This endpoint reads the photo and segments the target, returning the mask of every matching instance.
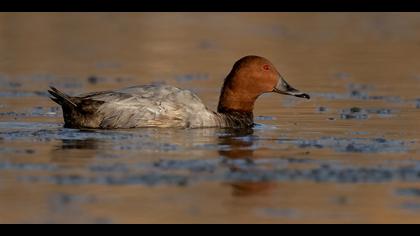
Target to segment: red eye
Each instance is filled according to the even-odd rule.
[[[268,65],[264,65],[263,68],[265,70],[269,70],[270,68],[270,66]]]

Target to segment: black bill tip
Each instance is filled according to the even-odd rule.
[[[299,94],[295,95],[296,97],[305,98],[309,100],[310,98],[311,97],[307,94],[303,93],[304,94]]]

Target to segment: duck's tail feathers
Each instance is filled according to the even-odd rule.
[[[77,107],[77,103],[76,105],[72,100],[70,96],[62,92],[54,87],[50,87],[51,90],[48,90],[48,92],[53,96],[51,97],[50,97],[53,101],[62,106],[68,106]]]

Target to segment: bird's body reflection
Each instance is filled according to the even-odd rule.
[[[94,150],[98,149],[99,144],[98,146],[99,141],[95,139],[78,140],[74,140],[68,139],[69,140],[64,139],[63,138],[62,143],[59,149],[66,150],[78,149],[83,150]]]
[[[229,166],[231,172],[235,172],[252,173],[252,164],[255,158],[254,153],[255,149],[254,145],[257,138],[254,134],[253,128],[247,129],[231,129],[226,131],[223,135],[219,136],[219,144],[221,147],[218,153],[226,159],[225,164]],[[239,197],[250,196],[269,193],[276,185],[275,183],[267,181],[236,181],[236,182],[225,183],[229,185],[233,188],[232,194]],[[251,165],[238,165],[233,162],[229,162],[229,160],[244,160]]]
[[[122,131],[116,131],[112,133],[92,130],[74,131],[68,133],[52,151],[52,162],[60,164],[72,164],[83,168],[97,161],[95,157],[102,156],[109,153],[116,157],[122,155],[143,154],[145,149],[150,152],[150,145],[155,145],[158,149],[163,147],[167,144],[177,145],[184,148],[204,147],[208,144],[212,145],[216,144],[218,154],[223,157],[222,166],[228,168],[228,174],[234,174],[238,173],[252,177],[257,173],[264,171],[255,161],[259,156],[254,154],[257,149],[259,137],[255,135],[252,128],[244,129],[190,129],[180,130],[176,129],[172,130],[146,130],[142,129],[137,131],[143,134],[132,139],[125,138],[121,139],[114,138],[110,140],[109,136],[123,137],[127,134]],[[223,176],[219,176],[222,182],[233,188],[231,193],[235,196],[251,196],[265,194],[269,193],[277,185],[267,180],[244,180],[230,179]],[[132,147],[132,149],[125,149],[121,152],[115,152],[116,147]],[[142,155],[138,155],[134,160],[143,163]],[[198,159],[193,161],[201,162],[203,160]],[[81,135],[80,139],[76,139],[77,135]],[[168,151],[162,151],[167,155]],[[151,140],[157,141],[152,143]],[[110,149],[114,145],[115,147]]]
[[[100,141],[96,139],[84,139],[80,140],[76,139],[62,139],[60,144],[56,146],[52,151],[53,154],[51,160],[51,162],[64,164],[65,163],[71,163],[79,165],[83,167],[87,165],[92,162],[94,158],[98,153]]]
[[[93,137],[97,132],[94,130],[82,130],[78,131],[72,130],[63,130],[63,136],[60,140],[61,142],[55,146],[52,150],[52,161],[56,163],[76,163],[81,166],[83,166],[90,163],[100,150],[103,143],[100,139]],[[85,138],[82,136],[87,134],[91,134],[91,137]]]

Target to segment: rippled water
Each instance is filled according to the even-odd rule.
[[[1,13],[0,21],[0,223],[204,223],[267,223],[334,222],[353,223],[420,223],[420,146],[419,142],[420,70],[418,63],[420,52],[420,14],[372,13],[287,13],[194,13],[58,14]],[[76,130],[63,128],[61,109],[48,99],[46,90],[51,84],[73,94],[151,83],[163,83],[194,90],[210,108],[215,108],[223,79],[236,59],[248,54],[258,54],[270,59],[291,84],[313,96],[310,101],[277,95],[264,95],[256,104],[256,126],[250,130],[205,129]]]

